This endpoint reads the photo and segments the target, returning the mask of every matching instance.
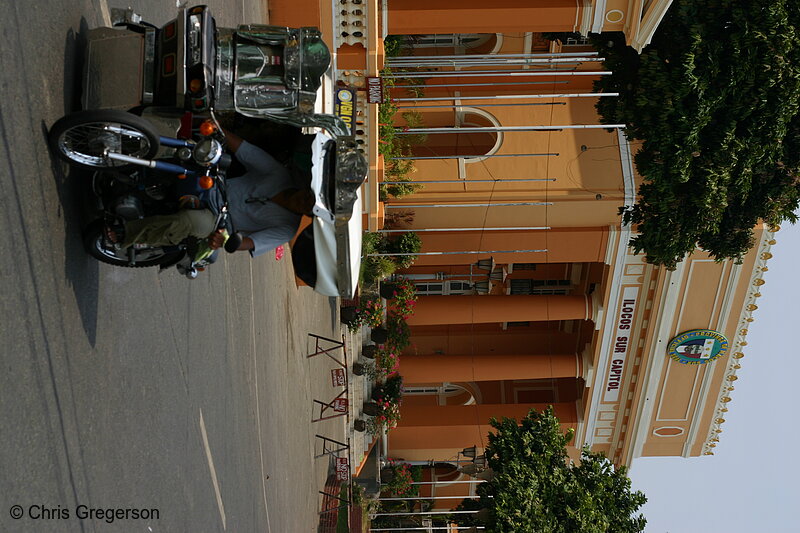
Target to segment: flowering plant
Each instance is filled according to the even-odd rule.
[[[362,299],[355,312],[355,318],[347,326],[353,331],[357,331],[363,324],[373,328],[381,326],[383,322],[384,307],[381,299],[376,298],[374,299]]]
[[[386,343],[388,349],[396,352],[400,352],[410,345],[410,329],[403,316],[396,313],[390,313],[387,319],[388,339]]]
[[[382,383],[377,384],[373,392],[374,398],[385,399],[391,402],[399,402],[404,391],[403,384],[403,378],[399,373],[395,372]]]
[[[367,430],[375,437],[385,429],[388,430],[396,427],[400,419],[400,401],[390,401],[386,399],[374,400],[378,407],[378,413],[367,421]]]
[[[375,374],[373,377],[380,380],[385,379],[397,374],[399,367],[399,356],[393,351],[386,349],[377,351],[375,358]]]
[[[407,320],[413,313],[417,300],[416,286],[409,280],[402,278],[395,282],[395,285],[393,305],[395,313]]]
[[[411,483],[421,480],[421,467],[412,467],[408,464],[399,462],[393,459],[389,459],[386,469],[391,473],[387,482],[381,484],[381,492],[391,495],[411,497],[419,495],[418,486]]]

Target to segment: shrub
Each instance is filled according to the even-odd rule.
[[[402,233],[391,239],[384,240],[380,248],[380,252],[392,254],[397,253],[407,253],[414,254],[419,252],[422,246],[422,241],[418,234],[412,231]],[[397,256],[391,256],[398,268],[407,268],[411,266],[417,258],[413,255],[399,255]]]

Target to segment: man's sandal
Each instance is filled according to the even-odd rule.
[[[112,244],[120,244],[124,240],[125,234],[125,229],[124,224],[117,222],[111,221],[107,221],[105,227],[105,236],[108,241]]]

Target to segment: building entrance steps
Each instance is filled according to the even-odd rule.
[[[358,376],[352,373],[352,368],[348,368],[348,383],[349,415],[347,425],[344,433],[349,436],[351,459],[351,468],[355,477],[364,466],[366,456],[376,439],[366,431],[354,431],[354,421],[360,419],[365,421],[369,418],[363,414],[363,404],[369,398],[372,391],[372,385],[371,378],[364,376]],[[361,327],[357,332],[345,332],[348,345],[352,347],[353,360],[371,364],[367,359],[361,357],[361,351],[363,346],[369,343],[369,329]]]

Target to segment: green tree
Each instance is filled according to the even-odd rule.
[[[583,450],[580,463],[574,463],[569,459],[565,447],[573,439],[573,430],[563,433],[551,407],[542,413],[532,411],[520,422],[505,417],[501,422],[493,418],[490,423],[497,431],[489,434],[486,455],[488,463],[494,474],[490,480],[478,486],[479,501],[465,500],[459,509],[487,509],[476,515],[457,515],[455,519],[465,525],[484,525],[487,531],[495,533],[631,533],[643,531],[647,520],[641,515],[633,516],[647,500],[642,492],[631,492],[631,484],[624,467],[617,468],[601,454]]]
[[[739,260],[754,244],[753,228],[760,220],[773,225],[785,220],[796,221],[794,213],[800,202],[797,173],[800,168],[800,45],[800,4],[794,0],[675,0],[649,46],[640,55],[625,45],[622,33],[595,35],[593,42],[614,74],[597,81],[596,88],[605,92],[620,92],[620,96],[601,98],[597,107],[605,123],[625,123],[627,139],[640,141],[634,163],[644,179],[636,204],[621,209],[625,221],[635,224],[639,233],[630,243],[637,252],[644,252],[649,262],[672,268],[698,245],[719,260],[730,258]]]

